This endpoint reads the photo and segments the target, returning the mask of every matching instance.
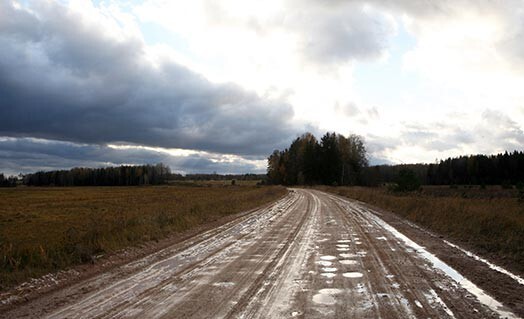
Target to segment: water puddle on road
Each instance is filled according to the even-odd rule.
[[[317,263],[322,266],[327,267],[332,265],[332,262],[330,261],[320,260],[322,261],[318,261]]]
[[[213,286],[220,287],[230,287],[235,285],[235,283],[231,282],[216,282],[212,284]]]
[[[343,290],[341,289],[331,288],[327,288],[325,289],[320,289],[318,293],[313,296],[313,302],[324,305],[334,305],[336,302],[335,296],[343,292]]]
[[[513,313],[499,302],[490,296],[472,282],[466,278],[456,270],[425,249],[425,248],[419,245],[390,225],[381,219],[371,214],[368,214],[370,218],[406,245],[405,251],[416,253],[431,263],[433,267],[443,272],[476,297],[480,302],[499,314],[502,318],[518,318],[518,316]],[[433,299],[441,301],[437,294]]]
[[[357,285],[357,289],[356,289],[358,293],[362,294],[366,292],[366,288],[365,288],[364,284],[360,283],[358,284]]]
[[[325,256],[321,256],[320,259],[322,260],[326,260],[328,261],[337,259],[337,257],[328,255],[323,255]]]

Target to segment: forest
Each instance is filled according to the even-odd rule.
[[[264,174],[254,174],[250,173],[244,174],[220,174],[214,173],[210,174],[206,174],[200,173],[202,174],[188,174],[184,175],[180,174],[171,174],[168,180],[179,181],[210,181],[208,180],[221,181],[238,180],[245,181],[257,181],[264,180],[267,176]]]
[[[0,187],[15,187],[17,183],[17,178],[15,177],[5,177],[3,173],[2,175],[0,172]]]
[[[329,131],[318,140],[312,133],[306,133],[294,139],[288,149],[274,151],[267,159],[267,174],[202,174],[197,173],[184,175],[171,173],[170,168],[164,164],[94,168],[74,168],[69,170],[41,171],[17,177],[0,174],[0,187],[14,187],[18,184],[24,184],[28,186],[127,186],[164,184],[170,181],[243,180],[263,181],[263,183],[287,185],[348,185],[377,186],[387,184],[400,184],[403,180],[415,185],[500,185],[507,186],[524,184],[524,152],[520,151],[506,152],[494,155],[472,155],[450,158],[431,164],[368,165],[367,153],[364,140],[358,135],[345,136]]]
[[[269,156],[267,172],[269,183],[287,185],[308,184],[343,185],[362,184],[362,170],[369,165],[363,140],[359,135],[349,135],[347,138],[339,134],[328,132],[318,141],[312,133],[306,133],[294,140],[288,148],[282,151],[276,150]]]
[[[374,186],[386,183],[393,183],[397,181],[400,170],[408,170],[414,173],[422,185],[499,185],[508,186],[524,183],[524,152],[520,151],[514,151],[510,153],[506,152],[494,155],[475,155],[463,156],[442,160],[434,164],[414,164],[392,165],[383,165],[366,167],[363,171],[363,177],[364,185],[370,186]]]
[[[48,171],[46,172],[42,171],[31,174],[25,175],[23,180],[25,185],[32,186],[126,186],[149,185],[156,185],[165,183],[171,174],[169,167],[161,163],[154,165],[126,166],[99,168],[74,168],[70,170]]]
[[[407,180],[408,183],[427,185],[515,185],[524,183],[524,152],[520,151],[507,152],[494,155],[471,155],[445,159],[433,164],[417,164],[383,165],[369,166],[364,140],[359,135],[349,135],[346,139],[343,135],[327,132],[319,141],[310,133],[306,133],[294,140],[289,147],[282,151],[276,150],[268,157],[267,177],[269,183],[288,185],[311,185],[315,184],[334,185],[352,185],[375,186]]]

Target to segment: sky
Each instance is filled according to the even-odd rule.
[[[0,173],[13,174],[55,169],[163,162],[179,173],[265,173],[267,156],[275,149],[283,149],[304,132],[311,132],[318,137],[330,130],[344,135],[358,134],[365,140],[371,164],[430,163],[452,156],[522,150],[524,143],[524,2],[520,0],[443,0],[439,1],[337,0],[194,0],[190,1],[140,0],[129,1],[47,0],[0,0]]]

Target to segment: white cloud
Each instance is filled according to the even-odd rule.
[[[147,148],[164,147],[207,151],[206,156],[217,163],[235,162],[237,154],[213,159],[210,152],[241,153],[250,148],[245,142],[257,137],[262,148],[251,148],[247,153],[259,153],[274,144],[279,148],[295,128],[309,126],[315,131],[335,130],[345,134],[351,132],[366,136],[374,157],[397,162],[427,161],[464,153],[493,152],[522,145],[524,90],[524,3],[519,0],[499,2],[486,0],[402,1],[368,0],[340,1],[293,0],[289,1],[227,0],[221,1],[205,0],[185,1],[145,0],[137,5],[107,0],[96,6],[89,0],[64,1],[63,10],[53,1],[22,2],[16,10],[4,10],[11,2],[0,2],[0,33],[5,35],[0,58],[0,66],[6,67],[0,78],[11,76],[5,83],[16,86],[24,96],[39,92],[52,92],[55,99],[69,102],[72,94],[81,105],[103,101],[133,103],[139,116],[126,118],[127,128],[141,122],[158,124],[151,139],[143,139],[144,134],[127,134],[104,142],[113,143],[123,140]],[[179,112],[188,115],[180,118],[181,130],[174,132],[166,128],[166,122]],[[166,102],[191,95],[189,99],[177,109],[166,106]],[[260,137],[259,131],[276,131],[279,138]],[[101,112],[95,118],[115,118],[115,113]],[[149,43],[158,30],[162,30],[161,38]],[[157,122],[152,115],[168,111]],[[74,21],[74,28],[65,26],[63,20]],[[216,139],[210,144],[201,142],[209,136]],[[60,138],[47,133],[37,135],[46,138]],[[141,95],[131,102],[124,97]],[[23,89],[21,83],[36,89]],[[137,105],[148,105],[148,112]],[[131,135],[140,139],[126,140]],[[170,144],[177,137],[181,141]]]

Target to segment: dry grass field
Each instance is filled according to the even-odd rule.
[[[511,196],[496,189],[476,190],[446,189],[430,188],[414,193],[392,193],[383,188],[343,187],[320,187],[322,190],[365,202],[393,212],[404,217],[437,233],[445,235],[482,254],[496,258],[500,262],[520,273],[524,273],[524,203],[515,196]]]
[[[80,263],[91,261],[94,255],[111,252],[146,241],[159,239],[175,232],[180,232],[225,216],[260,206],[284,195],[287,191],[282,187],[226,186],[203,187],[158,186],[154,187],[99,187],[51,188],[22,187],[10,189],[0,189],[0,289],[8,287],[32,277]]]

